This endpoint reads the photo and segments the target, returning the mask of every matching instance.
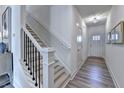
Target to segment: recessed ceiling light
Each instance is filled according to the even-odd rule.
[[[97,23],[98,21],[96,17],[94,17],[93,22],[93,23]]]
[[[79,23],[76,23],[76,26],[79,27]]]

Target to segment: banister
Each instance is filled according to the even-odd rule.
[[[42,52],[54,52],[55,50],[53,48],[49,47],[41,47],[38,43],[30,33],[24,26],[22,29],[27,35],[34,44],[34,45],[40,52],[42,55]]]
[[[26,63],[29,71],[30,71],[30,75],[32,75],[32,80],[35,80],[35,84],[36,88],[38,86],[40,89],[41,85],[41,78],[40,74],[41,75],[40,67],[41,63],[43,66],[43,87],[47,88],[52,87],[54,87],[54,67],[55,59],[54,54],[55,50],[53,48],[49,47],[44,47],[40,46],[38,42],[36,40],[26,28],[27,27],[23,27],[22,30],[24,32],[24,63]],[[42,64],[41,61],[40,56],[42,56],[43,63]],[[30,52],[33,51],[33,54]],[[28,40],[26,39],[25,38],[28,38]],[[28,57],[25,56],[28,55]],[[33,60],[31,59],[32,57],[33,59]],[[34,48],[31,48],[32,47]]]

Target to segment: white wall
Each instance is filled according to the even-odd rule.
[[[44,26],[31,15],[28,14],[26,18],[26,22],[32,29],[43,42],[44,40],[44,44],[45,42],[50,48],[51,44],[51,37],[49,31],[50,30],[47,30],[45,26]]]
[[[70,64],[71,60],[70,62],[71,57],[70,59],[71,55],[70,56],[71,52],[71,46],[72,48],[71,41],[72,25],[73,20],[72,19],[72,6],[61,5],[55,6],[57,5],[51,7],[51,18],[49,19],[51,19],[50,23],[51,21],[50,25],[51,23],[51,28],[50,33],[52,33],[54,37],[57,37],[55,38],[51,38],[51,42],[52,48],[53,46],[56,50],[56,53],[58,57],[65,65],[69,70],[71,74],[72,73],[71,62]]]
[[[81,64],[83,64],[87,57],[87,38],[86,26],[79,13],[76,8],[72,6],[60,5],[50,6],[50,30],[46,29],[46,30],[41,27],[41,25],[43,25],[40,20],[35,19],[37,20],[32,20],[33,19],[28,18],[28,22],[36,32],[38,36],[50,46],[54,47],[56,51],[56,54],[60,59],[66,66],[72,72],[70,73],[74,73],[78,68]],[[83,61],[82,62],[78,61],[77,50],[77,43],[78,27],[77,28],[76,23],[79,23],[79,25],[82,29],[83,41],[82,45],[83,47],[81,50],[82,54],[81,56]],[[46,7],[44,6],[40,7],[44,9],[41,10],[46,11],[43,7]],[[38,19],[43,18],[41,14]],[[35,21],[38,20],[38,22]],[[32,16],[35,18],[33,15]],[[44,27],[46,28],[45,25]],[[42,22],[44,22],[43,20]],[[81,27],[83,26],[83,28]],[[32,7],[33,9],[33,6]],[[83,25],[82,24],[83,22]]]
[[[73,28],[70,34],[71,34],[71,57],[70,61],[71,59],[70,63],[71,67],[73,73],[75,73],[81,65],[82,64],[84,64],[82,62],[83,58],[79,58],[78,52],[79,54],[79,52],[77,50],[78,48],[77,37],[79,33],[78,34],[79,28],[82,28],[82,19],[79,13],[75,7],[72,7],[73,11],[71,12],[73,13],[72,18],[72,23],[73,21],[72,28]],[[81,52],[84,50],[82,49],[79,51]],[[78,22],[79,26],[76,25]],[[81,56],[80,57],[82,57],[82,52],[81,54],[80,52]]]
[[[105,24],[101,24],[101,25],[92,26],[88,26],[87,28],[88,36],[88,56],[92,56],[103,57],[104,59],[105,55]],[[97,43],[99,44],[94,43],[94,45],[92,45],[93,46],[91,49],[91,43],[91,41],[92,43],[91,38],[93,35],[101,35],[100,40],[101,41]]]
[[[83,35],[82,41],[83,39],[82,43],[83,41],[83,48],[82,50],[83,54],[82,52],[83,56],[82,54],[83,62],[85,62],[88,56],[88,34],[87,27],[84,21],[82,19],[82,27],[83,33],[82,37]]]
[[[62,47],[59,47],[60,44],[59,43],[58,48],[59,46],[58,51],[59,52],[61,53],[57,53],[62,57],[63,55],[63,58],[61,59],[66,59],[66,61],[64,60],[63,63],[64,61],[68,68],[70,69],[72,74],[73,74],[78,70],[79,66],[84,63],[84,60],[86,60],[86,55],[85,52],[87,51],[83,49],[86,49],[86,45],[85,47],[84,45],[85,48],[80,50],[82,51],[80,52],[83,52],[81,56],[83,61],[79,61],[78,58],[78,54],[77,50],[78,46],[77,42],[77,38],[79,27],[80,27],[81,29],[82,27],[82,19],[79,13],[75,7],[71,6],[52,6],[51,9],[51,33],[53,33],[60,41],[64,42],[65,45],[70,47],[71,49],[72,50],[63,49],[65,50],[61,52],[59,51],[64,50],[60,48]],[[84,37],[83,37],[86,41],[86,26],[84,22],[84,27],[83,31],[84,29],[84,35],[83,33]],[[53,44],[54,47],[57,46],[54,41],[54,39],[51,44]],[[76,25],[77,22],[79,25],[79,26],[78,28]],[[84,58],[83,60],[83,55],[85,55]],[[85,40],[83,44],[87,43],[85,42]]]
[[[13,71],[14,69],[13,74],[13,79],[14,77],[13,82],[15,87],[16,87],[15,84],[16,82],[16,84],[21,82],[20,76],[21,76],[23,72],[21,72],[22,69],[20,64],[21,60],[21,50],[22,52],[21,47],[21,7],[19,6],[11,6],[12,10],[12,45],[13,59]]]
[[[38,21],[49,30],[50,28],[50,6],[46,5],[30,5],[26,6],[28,12]]]
[[[82,34],[83,34],[83,49],[81,49],[82,54],[81,57],[82,61],[79,61],[78,59],[77,46],[78,48],[77,40],[78,30],[79,30],[78,28],[82,28],[82,22],[83,22],[81,17],[79,13],[75,7],[71,6],[52,6],[51,13],[52,13],[51,16],[52,14],[51,21],[51,33],[52,33],[57,37],[58,37],[59,40],[63,42],[63,41],[67,43],[64,44],[69,44],[65,46],[70,46],[71,50],[65,49],[66,50],[64,53],[64,51],[60,52],[62,49],[59,46],[60,44],[59,45],[55,44],[54,40],[51,39],[51,45],[52,43],[54,47],[57,46],[59,47],[59,49],[58,47],[58,51],[61,53],[57,53],[62,56],[63,54],[63,59],[66,59],[66,61],[64,61],[68,63],[65,63],[69,68],[70,69],[72,74],[74,74],[78,69],[80,65],[81,67],[81,63],[82,65],[86,59],[87,55],[86,52],[87,54],[87,50],[86,33],[86,26],[84,22],[83,25],[84,26]],[[77,22],[79,25],[79,27],[78,27],[76,25]],[[60,12],[61,10],[61,14]]]
[[[18,5],[16,6],[10,6],[12,10],[12,17],[11,15],[12,19],[12,23],[11,21],[12,27],[12,35],[11,33],[12,41],[12,45],[13,61],[13,86],[17,88],[18,87],[30,87],[29,83],[26,77],[23,67],[21,63],[23,62],[23,58],[22,53],[23,55],[22,51],[23,53],[22,42],[23,38],[21,37],[22,35],[22,31],[21,29],[24,24],[23,24],[24,22],[22,14],[23,16],[24,14],[24,10],[23,12],[24,7],[22,6],[18,6]]]
[[[106,44],[106,61],[108,65],[111,70],[111,74],[112,73],[114,79],[115,79],[118,86],[119,87],[124,87],[124,74],[123,70],[124,66],[124,55],[123,57],[124,53],[124,45],[118,45],[110,44]],[[108,17],[108,18],[106,26],[106,33],[110,31],[113,27],[121,21],[124,21],[124,11],[123,13],[124,9],[124,6],[112,6],[112,9],[109,16]]]
[[[55,6],[57,5],[51,7],[51,18],[50,16],[51,22],[50,20],[51,24],[50,22],[51,27],[50,25],[51,29],[50,27],[51,31],[50,29],[51,33],[52,33],[59,39],[65,43],[66,45],[70,47],[71,45],[71,38],[72,24],[72,6],[62,5]]]

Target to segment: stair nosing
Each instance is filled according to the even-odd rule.
[[[57,80],[66,72],[64,71],[54,79],[55,83],[56,81]],[[60,69],[60,71],[54,74],[55,75],[61,71]],[[62,70],[64,70],[63,68]]]

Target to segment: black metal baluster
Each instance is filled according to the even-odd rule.
[[[41,58],[40,53],[34,45],[30,39],[24,31],[24,61],[26,65],[27,66],[29,71],[30,71],[30,75],[34,76],[32,78],[32,80],[37,80],[35,82],[35,86],[38,86],[40,89],[41,85],[41,74],[40,76],[41,72]]]
[[[35,77],[36,81],[35,86],[39,85],[37,83],[37,50],[35,46],[35,53],[36,51],[35,58]]]
[[[32,43],[30,39],[30,75],[32,75],[32,62],[33,64],[32,59]]]
[[[40,70],[41,70],[40,66],[41,68],[40,64],[41,66],[40,61],[40,52],[38,52],[38,61],[39,65],[38,63],[39,69],[38,68],[39,76],[39,89],[40,87],[41,81]]]
[[[31,70],[30,66],[31,60],[30,53],[31,55],[30,47],[31,49],[31,42],[29,38],[29,54],[28,52],[29,58],[29,66],[28,70]]]
[[[26,61],[25,58],[26,60],[25,55],[25,31],[24,34],[24,62]]]
[[[28,53],[29,45],[29,41],[28,43],[29,39],[27,35],[27,67],[29,62],[28,63],[29,60]]]
[[[28,44],[27,39],[27,35],[25,33],[26,37],[25,36],[26,40],[26,42],[25,46],[26,44],[25,49],[26,53],[25,51],[26,55],[25,53],[26,57],[26,67],[28,65],[27,62],[27,52],[28,54],[27,49],[27,42]]]
[[[34,43],[33,45],[33,78],[31,79],[35,80],[35,66],[34,62],[35,64],[35,58],[34,60],[35,54],[34,49],[35,51]]]
[[[29,56],[30,58],[29,53],[30,49],[29,51],[30,48],[30,44],[29,41],[30,41],[28,36],[28,70],[30,70],[29,64],[30,60]]]

